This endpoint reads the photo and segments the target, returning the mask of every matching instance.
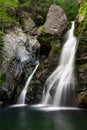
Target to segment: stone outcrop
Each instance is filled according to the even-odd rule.
[[[78,94],[77,98],[77,102],[78,104],[77,105],[82,108],[86,108],[87,110],[87,90],[84,90]]]
[[[37,34],[36,36],[37,30],[34,23],[27,12],[22,12],[21,15],[22,24],[22,28],[17,26],[16,27],[7,29],[5,34],[4,35],[4,44],[3,55],[4,59],[3,62],[2,67],[6,73],[5,83],[1,85],[2,90],[2,95],[0,95],[0,104],[5,105],[10,104],[15,102],[16,104],[16,101],[20,93],[24,86],[27,79],[32,72],[36,64],[36,60],[40,60],[40,64],[29,86],[28,91],[26,97],[26,103],[31,104],[39,102],[41,99],[44,84],[49,75],[51,74],[58,64],[58,61],[62,44],[60,39],[64,32],[67,28],[68,21],[66,16],[64,12],[59,6],[53,5],[52,5],[49,10],[45,24],[39,29],[41,29],[39,35]]]
[[[29,33],[31,35],[36,35],[37,31],[37,27],[36,29],[35,24],[34,22],[30,16],[28,12],[22,11],[21,14],[21,19],[22,27],[24,31]]]
[[[40,46],[40,45],[37,39],[37,36],[31,36],[28,34],[24,33],[21,27],[19,26],[15,26],[12,28],[8,28],[6,31],[6,32],[3,37],[4,41],[4,46],[2,54],[3,54],[3,62],[0,69],[0,102],[3,104],[1,105],[11,104],[13,102],[17,103],[16,102],[17,98],[20,92],[20,86],[24,87],[24,83],[30,74],[31,74],[34,67],[36,63],[35,62],[37,58],[36,54],[37,50]],[[5,77],[2,79],[2,75],[3,76]],[[3,84],[2,81],[3,80]]]
[[[67,27],[67,25],[68,21],[66,16],[63,10],[63,9],[56,5],[52,5],[49,9],[47,16],[47,17],[46,21],[44,25],[44,33],[49,34],[51,34],[56,35],[60,37],[66,29]]]
[[[10,29],[6,30],[6,32],[3,37],[4,43],[3,54],[3,58],[4,60],[2,66],[4,70],[6,70],[8,66],[8,64],[11,60],[12,58],[16,56],[16,50],[18,45],[20,44],[24,46],[25,43],[27,38],[25,34],[23,32],[21,28],[16,26],[17,27],[15,27],[12,29]]]
[[[39,41],[41,46],[40,49],[39,53],[40,65],[35,75],[35,78],[33,79],[32,80],[31,84],[30,84],[27,96],[28,97],[27,102],[30,103],[36,103],[40,102],[42,95],[44,85],[46,80],[56,67],[57,67],[58,63],[59,55],[60,55],[61,45],[62,45],[60,40],[62,35],[63,35],[64,31],[67,30],[68,21],[66,16],[64,12],[59,6],[53,5],[52,5],[49,10],[47,16],[47,18],[45,24],[39,27],[38,32],[38,41]]]

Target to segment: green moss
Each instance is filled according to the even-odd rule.
[[[51,35],[47,35],[45,36],[43,35],[39,37],[39,40],[46,43],[50,43],[51,45],[51,42],[55,42],[56,41],[56,37],[55,37]]]
[[[3,29],[6,27],[8,27],[8,25],[9,25],[15,21],[15,16],[16,10],[18,6],[18,0],[0,0],[0,28]]]
[[[3,33],[4,32],[0,31],[0,66],[3,60],[2,51],[4,46],[3,39]]]
[[[87,67],[87,63],[85,63],[81,65],[78,65],[78,67]]]
[[[80,8],[79,13],[80,16],[84,16],[84,18],[87,14],[87,2],[85,1],[83,1]]]
[[[75,70],[77,71],[81,68],[85,68],[83,67],[87,68],[87,63],[81,64],[81,65],[77,63],[76,65],[75,63]]]
[[[40,43],[45,45],[46,46],[50,46],[52,50],[53,53],[55,53],[59,54],[61,50],[60,46],[59,46],[57,37],[55,36],[50,35],[46,36],[41,36],[39,37]]]
[[[38,31],[38,35],[42,34],[44,30],[44,26],[43,25],[39,27]]]
[[[80,41],[87,43],[87,38],[85,37],[86,38],[82,37],[81,36]]]
[[[85,33],[86,33],[87,27],[87,2],[85,1],[83,1],[79,10],[79,18],[81,19],[82,17],[83,20],[78,26],[76,30],[76,34],[78,37],[80,33],[81,34],[85,29]],[[83,40],[83,39],[82,38],[82,40]],[[86,39],[85,38],[85,40],[86,40]]]
[[[77,26],[75,33],[77,37],[78,36],[82,33],[83,33],[84,29],[86,34],[87,24],[87,19],[85,18],[83,22],[79,24],[78,28]],[[83,38],[82,39],[83,41]]]
[[[61,49],[58,45],[57,43],[56,45],[56,43],[52,41],[51,44],[52,51],[55,53],[60,54],[61,50]]]
[[[65,12],[69,20],[71,21],[75,19],[78,13],[78,1],[76,0],[56,0],[56,4],[60,6]]]
[[[5,83],[6,73],[5,72],[1,72],[0,75],[0,83],[1,85]]]
[[[19,0],[19,5],[20,3],[21,8],[25,9],[29,9],[31,2],[31,0]]]

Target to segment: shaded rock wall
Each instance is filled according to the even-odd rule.
[[[78,95],[77,102],[78,106],[82,107],[86,107],[87,109],[87,2],[86,0],[82,0],[81,2],[80,0],[80,6],[79,13],[77,17],[77,22],[76,33],[78,37],[79,44],[78,44],[77,59],[77,63],[78,79],[78,84],[79,82],[78,89]]]

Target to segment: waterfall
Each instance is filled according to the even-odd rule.
[[[25,104],[25,99],[28,87],[33,76],[37,69],[39,65],[39,62],[37,62],[37,64],[35,68],[32,73],[27,80],[23,90],[22,91],[18,99],[18,103],[16,104]]]
[[[62,49],[62,52],[61,53],[58,67],[56,69],[46,81],[44,88],[42,100],[42,104],[46,104],[44,105],[50,104],[54,106],[65,106],[67,101],[67,98],[69,98],[68,100],[70,99],[69,92],[74,90],[75,83],[74,74],[74,66],[75,54],[77,47],[77,40],[75,36],[74,37],[75,22],[73,21],[70,23],[72,24],[71,29],[67,32],[67,36],[68,35],[65,43]]]

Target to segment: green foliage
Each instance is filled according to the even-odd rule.
[[[60,6],[65,12],[69,20],[71,21],[75,19],[77,14],[78,14],[78,4],[77,0],[45,0],[42,4],[41,2],[41,7],[43,10],[45,6],[45,10],[49,11],[48,10],[48,8],[51,6],[49,5],[55,4]],[[42,5],[43,5],[43,6],[42,7]]]
[[[77,16],[81,19],[83,19],[78,26],[76,30],[76,32],[77,36],[82,33],[84,33],[82,37],[81,36],[80,40],[86,42],[87,40],[86,36],[87,38],[87,2],[85,1],[83,1],[79,10],[79,15]]]
[[[78,66],[80,67],[87,67],[87,63],[85,63],[80,65]]]
[[[80,16],[86,16],[87,14],[87,2],[84,1],[84,3],[83,1],[79,11]]]
[[[2,54],[2,50],[4,46],[3,41],[3,34],[0,30],[0,66],[3,60]]]
[[[3,32],[0,31],[0,50],[2,50],[3,44]]]
[[[18,6],[18,0],[0,0],[0,66],[3,60],[2,51],[2,50],[4,46],[3,41],[3,34],[4,28],[10,25],[14,22],[15,22],[15,12]]]
[[[39,40],[41,44],[46,44],[46,46],[50,46],[52,50],[53,53],[55,53],[59,54],[61,51],[61,49],[58,43],[57,37],[51,35],[45,36],[44,37],[43,35],[39,37]]]
[[[18,0],[0,0],[0,6],[2,6],[4,8],[9,8],[13,10],[15,10],[16,7],[17,9],[18,4]]]
[[[48,5],[54,4],[59,5],[65,12],[69,20],[71,21],[75,19],[77,14],[78,14],[78,1],[76,0],[45,0],[50,4]]]
[[[18,6],[18,0],[0,0],[0,28],[4,28],[4,27],[9,26],[7,25],[15,21],[14,19],[15,13],[15,11]]]
[[[86,38],[82,37],[79,39],[83,42],[87,43],[87,36]]]
[[[79,17],[83,17],[84,21],[83,21],[81,26],[83,27],[80,27],[84,29],[83,30],[87,28],[87,2],[83,1],[85,2],[82,2],[79,12]]]
[[[20,5],[18,5],[22,8],[26,9],[30,7],[31,1],[32,0],[18,0]]]
[[[58,0],[60,1],[59,4],[64,10],[69,20],[71,21],[75,19],[77,14],[78,14],[78,4],[77,0]]]
[[[56,45],[56,42],[51,41],[51,44],[52,52],[59,54],[60,54],[61,50],[61,49],[58,45],[57,43]]]
[[[24,8],[23,9],[31,11],[32,15],[33,13],[33,18],[37,26],[39,26],[43,24],[44,24],[44,21],[45,23],[47,13],[50,6],[51,5],[55,4],[61,6],[61,8],[63,8],[67,16],[70,21],[74,20],[76,16],[78,13],[78,4],[77,0],[19,0],[19,4],[20,8]]]
[[[16,9],[20,9],[18,11],[22,9],[22,8],[26,10],[30,10],[33,14],[33,17],[35,21],[36,25],[41,25],[45,22],[46,16],[47,13],[50,6],[50,5],[55,4],[59,5],[63,8],[67,15],[70,21],[71,20],[75,19],[75,18],[77,14],[78,10],[77,0],[36,0],[38,1],[34,0],[0,0],[0,28],[3,28],[14,22],[15,22],[15,13]]]
[[[44,30],[44,26],[43,25],[39,27],[38,31],[38,35],[42,34]]]
[[[1,85],[4,84],[6,76],[6,74],[7,73],[4,72],[0,73],[0,83]]]
[[[44,43],[50,43],[50,45],[53,40],[54,42],[56,38],[53,36],[42,36],[38,38],[40,39],[38,40],[40,40]]]

